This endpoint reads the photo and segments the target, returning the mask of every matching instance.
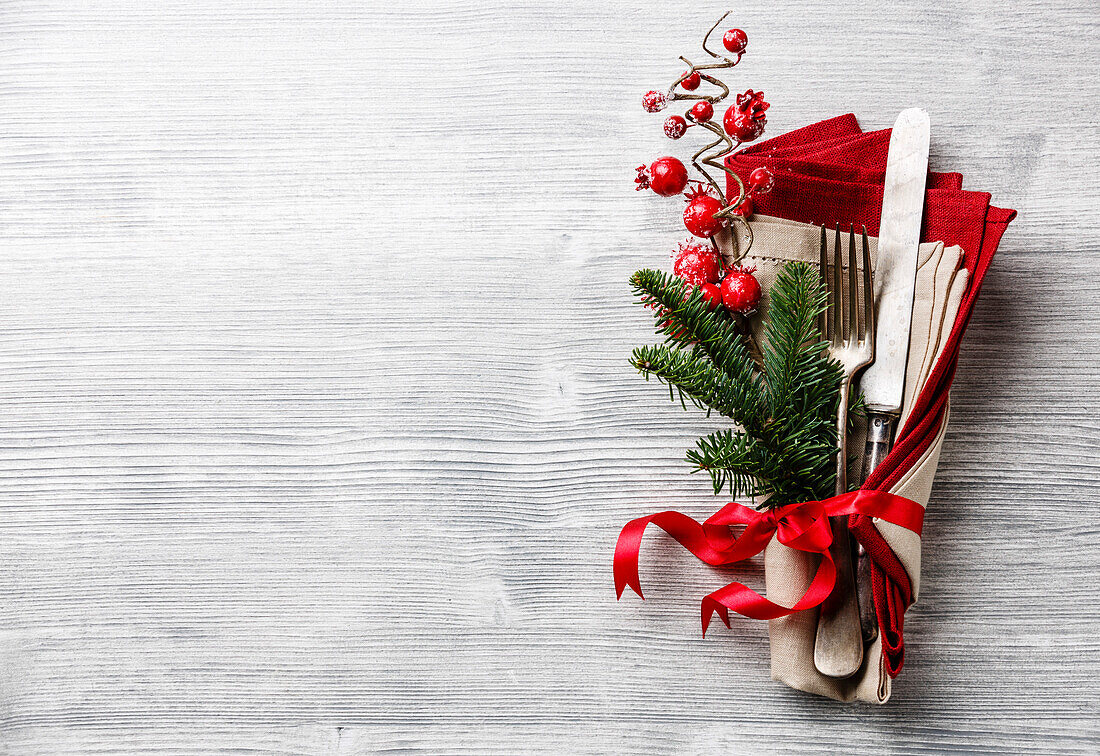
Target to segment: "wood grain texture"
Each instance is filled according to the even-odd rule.
[[[670,204],[632,192],[632,166],[670,149],[639,94],[668,81],[720,9],[671,4],[474,2],[14,0],[0,8],[0,281],[0,748],[11,754],[705,753],[922,752],[1096,753],[1100,746],[1100,606],[1096,603],[1100,481],[1100,276],[1097,9],[1090,0],[830,3],[767,2],[736,11],[752,42],[734,84],[768,92],[770,135],[851,110],[868,129],[888,126],[902,107],[923,105],[933,116],[932,161],[1019,211],[983,291],[955,384],[953,417],[926,526],[921,602],[907,615],[908,665],[887,708],[844,707],[768,681],[766,628],[747,620],[699,639],[696,598],[721,580],[656,535],[643,546],[648,602],[613,600],[609,556],[620,525],[662,506],[705,515],[717,502],[681,460],[687,447],[714,423],[674,406],[630,371],[625,355],[652,337],[624,284],[632,269],[661,261],[682,235]]]

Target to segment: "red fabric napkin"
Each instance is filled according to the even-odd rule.
[[[730,157],[726,163],[744,182],[755,168],[765,166],[776,175],[775,187],[770,193],[753,198],[756,212],[811,224],[866,226],[869,234],[878,235],[890,129],[863,133],[852,113],[811,125],[749,147]],[[868,490],[888,490],[911,468],[935,438],[943,421],[949,389],[955,372],[961,340],[990,263],[1003,233],[1017,212],[991,206],[989,193],[963,190],[961,173],[930,173],[921,240],[960,246],[965,252],[964,264],[969,272],[969,285],[945,348],[904,427],[898,433],[892,451],[862,486]],[[867,516],[852,515],[849,529],[872,557],[873,589],[887,671],[892,677],[898,674],[904,662],[903,617],[912,600],[912,588],[907,572]],[[731,177],[728,192],[735,197],[738,189]]]

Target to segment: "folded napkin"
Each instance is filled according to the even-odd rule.
[[[930,173],[921,242],[940,242],[939,253],[922,246],[923,272],[918,274],[918,303],[928,308],[925,314],[914,313],[914,333],[905,406],[894,448],[865,483],[863,489],[891,491],[926,504],[946,424],[948,392],[955,371],[961,340],[990,262],[1014,211],[990,206],[990,194],[963,190],[960,173]],[[807,223],[866,226],[877,237],[890,130],[863,133],[850,113],[751,146],[728,159],[727,166],[745,180],[756,167],[765,166],[776,175],[776,186],[769,194],[754,198],[757,213],[753,231],[759,236],[751,251],[763,264],[783,242],[805,254],[806,231],[769,229],[779,219]],[[849,524],[853,534],[871,555],[874,601],[881,634],[869,652],[865,670],[850,681],[839,682],[817,675],[811,663],[815,615],[807,611],[772,623],[773,676],[795,687],[844,700],[885,701],[891,691],[889,679],[897,675],[904,661],[903,617],[919,586],[919,538],[863,515],[852,515]],[[781,602],[789,595],[796,598],[805,585],[798,582],[802,566],[779,546],[767,552],[768,590]],[[819,235],[814,235],[809,260],[816,260]],[[945,283],[946,271],[954,268],[961,255],[961,268]]]
[[[914,307],[902,424],[945,345],[945,337],[955,319],[970,277],[961,265],[963,251],[957,246],[947,247],[940,242],[922,244],[919,251]],[[867,653],[865,664],[858,674],[846,680],[836,680],[817,673],[813,660],[818,608],[769,621],[773,678],[803,690],[838,699],[884,702],[890,695],[891,679],[883,661],[880,639]],[[800,260],[816,264],[819,258],[819,227],[757,214],[752,223],[754,242],[745,263],[757,267],[756,276],[766,292],[780,269],[790,261]],[[768,597],[786,606],[793,605],[805,592],[813,578],[820,560],[818,556],[786,547],[773,539],[764,556]],[[912,474],[887,490],[927,506],[943,431],[923,453]],[[920,560],[920,539],[913,532],[898,526],[876,521],[915,586],[919,584]],[[858,451],[864,447],[865,427],[859,427],[849,438],[849,448]],[[878,263],[878,239],[869,239],[873,271]],[[724,251],[732,255],[738,252],[736,239],[728,239]],[[765,316],[769,302],[765,297],[760,306]],[[766,318],[756,318],[753,325],[761,325]],[[849,474],[858,475],[858,462]]]

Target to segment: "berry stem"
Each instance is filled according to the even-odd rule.
[[[747,237],[745,245],[737,244],[738,252],[736,256],[732,261],[732,265],[738,265],[747,254],[752,245],[754,239],[752,229],[747,219],[742,216],[737,215],[729,216],[744,229]]]
[[[747,237],[745,246],[738,244],[739,252],[734,264],[744,257],[753,241],[753,233],[747,220],[734,212],[747,198],[746,187],[738,175],[726,166],[724,159],[741,146],[741,142],[732,140],[721,127],[711,122],[695,121],[694,125],[701,126],[718,137],[692,155],[691,164],[715,191],[723,207],[715,216],[729,219],[742,226]],[[730,14],[729,10],[713,24],[704,37],[701,49],[714,60],[708,63],[696,64],[683,55],[678,58],[689,67],[677,79],[668,90],[667,101],[707,101],[713,105],[725,99],[730,93],[728,86],[719,79],[704,72],[732,68],[738,64],[742,54],[738,53],[736,59],[714,51],[709,46],[710,37]],[[720,88],[720,93],[707,95],[681,91],[681,83],[697,72],[702,80]],[[718,170],[732,177],[738,187],[738,197],[731,202],[722,187],[708,168]]]
[[[723,217],[735,221],[744,229],[747,239],[744,245],[738,245],[739,255],[732,261],[735,265],[746,255],[753,242],[753,232],[746,218],[733,212],[744,200],[747,195],[745,185],[739,176],[722,162],[714,162],[720,158],[725,158],[740,146],[740,142],[735,144],[721,128],[710,122],[704,122],[696,124],[717,135],[718,139],[705,146],[692,156],[692,166],[706,178],[710,186],[714,188],[724,207],[715,217]],[[703,166],[705,165],[720,170],[733,178],[738,186],[739,191],[737,199],[730,203],[719,184]],[[708,154],[704,154],[721,145],[725,145],[721,150]]]
[[[716,236],[711,236],[709,240],[715,252],[718,256],[723,268],[730,267],[726,256],[720,247],[716,239]]]
[[[724,99],[730,92],[729,88],[720,80],[715,77],[700,72],[704,70],[719,68],[727,68],[725,64],[703,65],[697,66],[685,57],[680,55],[680,60],[688,64],[689,70],[670,88],[668,101],[684,100],[695,101],[705,100],[714,104]],[[700,73],[700,78],[720,88],[723,92],[719,95],[686,94],[676,90],[677,86],[692,73]]]
[[[703,147],[692,156],[691,164],[705,177],[710,186],[714,188],[723,206],[727,205],[726,195],[720,186],[709,173],[703,168],[698,159],[713,148],[724,143],[728,144],[732,144],[727,136],[720,133],[719,139]],[[706,155],[701,163],[715,167],[712,163],[708,161],[714,156]],[[706,123],[699,124],[709,131],[715,131]],[[728,154],[728,149],[717,153],[720,155]]]
[[[722,127],[711,122],[710,117],[696,119],[691,110],[684,115],[694,125],[701,126],[718,137],[692,155],[691,164],[717,194],[722,209],[714,213],[714,218],[734,222],[743,228],[746,236],[745,245],[738,244],[738,255],[735,264],[746,255],[753,242],[753,232],[746,218],[736,211],[744,205],[748,195],[745,185],[737,173],[727,167],[725,159],[744,143],[741,139],[733,139]],[[710,38],[732,11],[727,11],[708,30],[702,42],[702,49],[712,60],[697,65],[684,56],[679,56],[680,60],[688,66],[688,70],[682,72],[665,93],[648,92],[646,98],[662,98],[659,105],[644,104],[651,113],[662,109],[666,103],[676,101],[707,102],[712,106],[725,99],[730,93],[728,86],[718,78],[705,72],[732,68],[740,62],[744,49],[743,44],[734,52],[736,59],[712,50],[709,46]],[[684,80],[696,76],[719,89],[719,93],[703,94],[681,88]],[[708,168],[727,174],[738,185],[738,196],[731,202],[722,187]],[[666,121],[666,134],[675,140],[684,133],[678,125],[670,130],[667,123],[680,117],[675,116]],[[744,33],[738,32],[744,41]]]
[[[737,62],[724,55],[718,54],[709,49],[707,45],[710,37],[725,18],[729,15],[731,11],[727,11],[723,16],[718,19],[705,36],[702,44],[703,50],[716,59],[725,61],[728,67],[735,66],[740,58],[739,54]]]

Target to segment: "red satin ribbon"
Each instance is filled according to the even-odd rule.
[[[630,521],[621,532],[615,549],[614,574],[617,597],[628,586],[643,598],[638,570],[639,549],[645,528],[652,523],[663,529],[696,557],[712,566],[727,567],[761,553],[774,535],[780,543],[798,550],[822,555],[822,560],[807,590],[793,607],[785,607],[775,603],[739,582],[734,582],[702,598],[701,617],[704,637],[714,612],[729,626],[729,610],[753,619],[774,619],[820,605],[830,594],[835,584],[836,568],[828,548],[833,539],[828,517],[859,514],[882,519],[921,534],[924,509],[914,501],[883,491],[860,490],[819,501],[791,504],[773,510],[757,511],[735,503],[728,504],[701,524],[687,515],[674,511],[665,511]],[[733,536],[730,525],[745,525],[741,536]]]

